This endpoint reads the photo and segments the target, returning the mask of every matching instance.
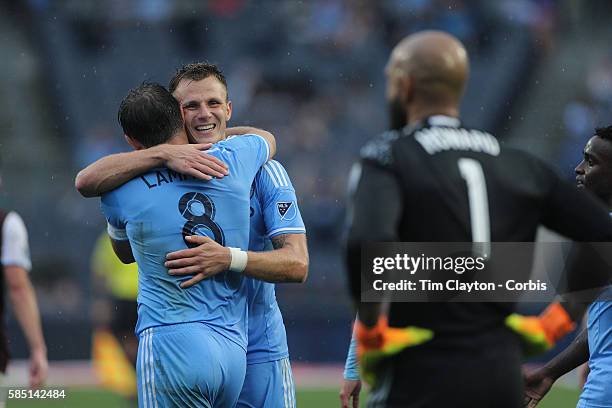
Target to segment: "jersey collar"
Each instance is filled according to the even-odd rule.
[[[428,117],[423,120],[412,125],[407,125],[402,131],[403,134],[406,135],[412,134],[414,131],[425,128],[434,127],[447,127],[458,128],[461,126],[461,122],[459,118],[442,115],[434,115]]]
[[[457,118],[444,115],[436,115],[426,118],[424,121],[425,126],[438,127],[436,126],[446,127],[450,127],[457,128],[461,126],[461,121]]]

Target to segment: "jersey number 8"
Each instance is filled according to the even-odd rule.
[[[185,236],[196,235],[207,236],[213,239],[218,243],[223,246],[225,245],[224,233],[218,224],[214,221],[215,211],[215,207],[213,202],[207,195],[197,192],[190,192],[183,195],[179,202],[179,211],[184,218],[188,220],[183,226],[182,233],[185,242],[188,247],[194,247],[198,245],[190,243],[185,240]]]

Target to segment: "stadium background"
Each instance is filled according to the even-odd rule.
[[[3,186],[0,198],[1,207],[18,209],[28,226],[34,267],[31,275],[38,295],[52,367],[50,382],[87,385],[83,362],[90,358],[91,326],[91,286],[90,257],[95,241],[105,224],[96,199],[81,199],[72,185],[77,170],[106,154],[127,150],[116,120],[117,105],[128,89],[146,79],[166,83],[176,68],[186,62],[205,60],[219,64],[226,74],[235,111],[230,124],[249,124],[272,131],[279,140],[278,159],[285,164],[296,188],[308,233],[311,263],[308,281],[302,285],[278,285],[277,293],[284,315],[298,385],[337,388],[341,380],[338,368],[343,361],[349,339],[351,314],[340,253],[346,179],[350,165],[363,141],[384,130],[387,123],[383,69],[392,46],[406,34],[428,28],[444,29],[464,41],[471,55],[472,74],[462,111],[464,123],[496,133],[501,139],[542,156],[570,178],[593,126],[612,124],[612,49],[606,39],[611,36],[609,0],[388,0],[384,1],[346,0],[280,1],[264,0],[107,0],[22,0],[0,2],[0,136]],[[27,356],[24,341],[13,318],[8,318],[12,353],[17,359]],[[17,362],[10,377],[19,382],[25,379],[24,367]]]

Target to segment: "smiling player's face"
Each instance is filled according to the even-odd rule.
[[[215,143],[225,138],[225,130],[232,111],[231,102],[227,101],[227,92],[223,84],[212,75],[202,80],[196,81],[189,79],[181,80],[173,94],[181,106],[187,132],[192,141],[198,143]]]

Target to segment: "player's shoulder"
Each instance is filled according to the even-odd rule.
[[[267,185],[271,185],[275,188],[293,188],[288,174],[286,170],[283,165],[279,162],[275,160],[270,160],[262,166],[257,175],[257,182]]]
[[[261,154],[263,159],[267,160],[270,156],[270,146],[267,140],[262,136],[255,134],[246,134],[242,135],[236,135],[230,136],[219,142],[206,152],[216,152],[218,156],[226,158],[234,155],[241,151],[247,151],[253,156]]]
[[[368,141],[360,150],[360,159],[373,162],[383,166],[388,166],[392,164],[393,160],[393,145],[402,137],[403,132],[399,130],[390,130],[382,133]]]
[[[3,215],[4,213],[5,220],[5,224],[6,222],[13,223],[23,223],[23,220],[19,213],[14,210],[7,210],[9,211],[0,210]]]
[[[110,199],[117,199],[123,197],[129,197],[133,194],[135,189],[138,184],[147,183],[151,184],[153,179],[155,179],[157,173],[164,168],[155,168],[147,171],[147,172],[133,178],[121,185],[111,190],[104,193],[100,197],[102,201],[106,201]]]
[[[5,236],[8,235],[10,236],[17,235],[27,234],[27,230],[24,222],[21,216],[15,211],[9,211],[3,212],[5,216],[2,225],[2,231]]]
[[[517,146],[504,146],[503,151],[503,157],[506,161],[513,162],[512,164],[526,168],[533,172],[548,173],[552,173],[556,174],[556,172],[550,164],[543,159],[530,152],[523,149]]]
[[[562,179],[557,169],[543,159],[524,149],[519,146],[508,146],[503,148],[501,153],[497,159],[498,175],[503,175],[504,179],[523,191],[530,189],[535,195],[546,195],[553,187],[559,183]]]
[[[164,168],[156,168],[148,171],[107,192],[103,193],[100,197],[100,201],[103,206],[114,207],[123,207],[132,203],[138,202],[143,199],[143,192],[151,190],[157,186],[157,172],[160,172]]]
[[[255,134],[244,134],[242,135],[235,135],[229,136],[215,144],[215,146],[242,146],[260,143],[267,145],[268,143],[262,136]]]

